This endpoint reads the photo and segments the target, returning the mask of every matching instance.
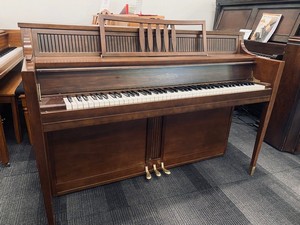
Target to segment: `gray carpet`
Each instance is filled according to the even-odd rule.
[[[265,143],[258,161],[258,166],[253,177],[247,174],[255,136],[255,127],[249,126],[252,122],[249,117],[235,116],[231,130],[227,152],[224,156],[179,167],[172,169],[172,175],[153,179],[149,182],[142,176],[59,197],[54,199],[56,222],[61,225],[150,225],[213,225],[222,224],[241,225],[246,224],[277,225],[300,224],[300,155],[279,152]],[[39,180],[33,153],[26,134],[21,145],[16,144],[11,130],[6,127],[11,166],[7,168],[0,167],[0,225],[45,225],[46,221]]]

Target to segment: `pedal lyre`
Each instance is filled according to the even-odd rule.
[[[161,167],[164,173],[168,175],[172,174],[171,173],[171,171],[166,169],[164,166],[164,164],[165,163],[161,162]]]
[[[161,175],[161,174],[157,169],[156,164],[153,164],[153,169],[157,177],[160,177]]]
[[[149,171],[148,166],[145,166],[146,178],[148,180],[150,180],[152,177]]]

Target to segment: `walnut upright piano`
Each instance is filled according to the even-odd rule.
[[[26,61],[22,72],[33,141],[49,225],[54,225],[52,197],[143,174],[149,179],[162,173],[170,173],[169,168],[188,163],[223,155],[226,149],[232,116],[233,106],[261,102],[265,105],[250,165],[250,173],[253,174],[270,115],[284,63],[276,60],[260,58],[244,51],[240,34],[212,32],[205,32],[205,21],[183,21],[140,19],[109,16],[99,16],[99,26],[78,26],[20,23]],[[137,28],[120,28],[103,26],[105,20],[132,22],[140,24]],[[188,25],[197,26],[199,30],[177,30],[177,25],[183,26]]]

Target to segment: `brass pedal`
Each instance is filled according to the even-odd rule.
[[[145,166],[146,178],[148,180],[150,180],[152,177],[149,171],[148,166]]]
[[[157,169],[156,164],[153,164],[153,169],[157,177],[160,177],[161,175],[161,174]]]
[[[161,162],[161,167],[164,173],[168,175],[172,174],[171,173],[171,171],[166,169],[164,166],[164,164],[165,163]]]

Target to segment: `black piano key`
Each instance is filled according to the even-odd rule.
[[[158,88],[158,92],[159,91],[162,93],[167,93],[167,91],[162,88]]]
[[[99,93],[104,99],[108,99],[108,95],[104,93]]]
[[[103,96],[97,93],[96,95],[98,99],[103,100]]]
[[[97,100],[97,96],[94,94],[90,94],[90,96],[91,96],[93,100]]]
[[[155,89],[149,89],[149,91],[150,91],[154,94],[159,94],[159,92]]]
[[[151,91],[147,90],[144,90],[146,94],[147,93],[148,95],[152,95]]]
[[[138,90],[138,92],[145,96],[149,95],[146,93],[148,92],[146,92],[143,90]]]
[[[84,95],[82,95],[83,100],[88,101],[88,97]]]
[[[139,93],[135,91],[131,91],[129,92],[135,96],[139,96]]]
[[[164,90],[168,92],[172,93],[176,92],[171,88],[164,88]]]
[[[113,98],[117,98],[115,93],[113,93],[109,92],[108,94]]]
[[[116,92],[114,92],[114,93],[117,98],[122,98],[122,95],[120,93]]]
[[[161,89],[157,88],[155,89],[159,94],[163,94],[164,93]]]
[[[71,104],[73,101],[72,97],[68,96],[67,97],[68,100]]]
[[[76,97],[78,101],[82,102],[82,97],[79,95],[76,96]]]
[[[123,91],[121,92],[124,96],[128,97],[131,97],[131,94],[127,91]]]

